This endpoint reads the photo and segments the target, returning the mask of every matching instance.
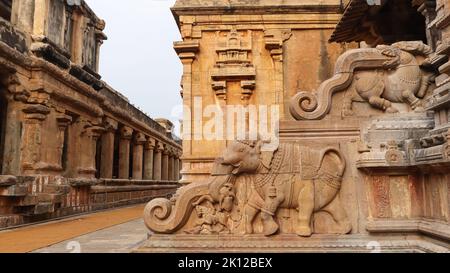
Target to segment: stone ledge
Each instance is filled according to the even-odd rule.
[[[159,185],[143,186],[139,186],[135,185],[133,186],[92,186],[91,189],[91,193],[101,193],[122,192],[143,191],[155,190],[154,191],[169,189],[174,189],[179,188],[175,185]]]
[[[446,223],[430,219],[415,219],[411,220],[376,220],[368,223],[366,228],[369,232],[374,233],[384,233],[388,232],[401,233],[420,233],[441,238],[445,240],[450,241],[450,225]]]
[[[8,187],[17,184],[17,177],[8,175],[0,175],[0,187]]]
[[[310,238],[304,238],[293,235],[280,235],[269,238],[259,235],[240,236],[220,235],[153,235],[137,249],[133,252],[140,253],[249,253],[322,253],[326,252],[331,253],[364,253],[373,252],[375,247],[379,247],[380,252],[385,252],[390,253],[399,252],[403,253],[407,252],[414,253],[427,252],[450,253],[450,244],[430,240],[422,236],[398,234],[396,235],[388,235],[384,234],[380,236],[360,235],[315,235]]]
[[[254,1],[238,0],[233,0],[229,1],[225,0],[178,0],[172,8],[172,11],[178,14],[181,13],[195,12],[197,14],[201,11],[206,13],[226,10],[228,14],[238,14],[243,12],[252,13],[267,13],[286,12],[290,13],[303,12],[332,12],[336,13],[341,11],[341,6],[339,1],[330,0],[319,3],[313,0],[309,1],[285,0],[274,0],[268,1],[258,0]]]

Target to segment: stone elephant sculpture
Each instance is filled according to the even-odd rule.
[[[339,226],[340,233],[345,234],[351,231],[351,225],[340,201],[339,193],[346,164],[345,160],[339,151],[333,148],[328,148],[316,150],[293,143],[283,143],[274,151],[261,152],[261,142],[237,141],[228,147],[224,154],[223,164],[233,166],[233,174],[254,173],[252,191],[244,210],[246,233],[253,234],[253,221],[260,212],[263,225],[263,232],[267,237],[278,232],[279,226],[274,218],[279,208],[297,209],[297,218],[296,233],[301,236],[310,236],[313,232],[311,226],[314,213],[320,211],[327,211],[334,219]]]
[[[434,78],[432,71],[425,71],[427,62],[434,54],[431,48],[420,41],[404,41],[389,45],[381,45],[374,48],[363,48],[349,50],[339,57],[336,63],[334,76],[321,84],[316,92],[300,92],[293,97],[290,104],[290,111],[295,119],[320,119],[329,113],[332,105],[331,100],[334,93],[347,90],[343,105],[343,116],[353,115],[352,106],[353,102],[367,102],[373,107],[391,113],[399,112],[392,103],[408,103],[412,109],[422,109],[420,102],[425,96]]]
[[[424,99],[432,78],[430,74],[426,74],[421,70],[419,62],[414,54],[419,54],[423,56],[428,57],[432,52],[431,48],[421,42],[399,42],[389,46],[383,44],[376,48],[384,55],[394,59],[385,64],[390,69],[363,71],[365,70],[355,72],[352,84],[344,102],[344,115],[353,115],[352,108],[353,101],[366,101],[372,106],[390,113],[395,113],[399,111],[391,103],[408,103],[413,110],[420,106],[420,99]]]
[[[245,233],[253,233],[254,218],[260,213],[263,225],[263,232],[267,237],[280,231],[276,218],[276,214],[279,208],[298,209],[296,231],[299,236],[309,236],[313,233],[312,222],[314,213],[320,211],[327,211],[334,219],[339,227],[339,234],[347,234],[352,228],[345,211],[340,201],[339,194],[346,165],[345,160],[342,155],[337,149],[331,148],[316,150],[293,143],[282,143],[275,149],[268,151],[262,149],[264,143],[260,141],[244,141],[232,142],[225,151],[222,158],[218,158],[209,180],[190,184],[179,189],[173,200],[161,199],[152,200],[146,207],[144,214],[144,219],[148,228],[156,233],[170,234],[182,231],[191,234],[208,234],[216,232],[225,233],[232,233],[231,228],[225,225],[236,204],[245,204],[243,211],[238,210],[245,225]],[[243,174],[250,178],[253,190],[249,195],[247,199],[236,193],[235,181]],[[186,226],[194,211],[202,218],[197,220],[194,228],[187,230]]]

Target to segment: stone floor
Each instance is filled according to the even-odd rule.
[[[145,204],[135,206],[110,210],[67,218],[33,225],[29,225],[7,230],[0,231],[0,253],[58,252],[68,253],[69,252],[129,252],[147,237],[147,230],[142,220],[142,216]]]
[[[147,230],[142,219],[139,219],[88,234],[78,237],[44,248],[32,252],[34,253],[128,253],[142,243],[147,239]]]

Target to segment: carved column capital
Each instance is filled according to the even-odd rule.
[[[284,42],[288,40],[292,35],[292,34],[291,30],[285,29],[287,30],[266,30],[264,35],[265,41],[265,47],[270,53],[274,61],[277,61],[282,62],[283,60],[283,46]]]
[[[90,125],[90,126],[85,128],[87,135],[94,138],[95,139],[99,138],[105,131],[105,129],[103,127],[94,125]]]
[[[174,48],[180,59],[183,63],[183,64],[187,64],[192,63],[200,49],[200,45],[198,40],[189,40],[187,41],[183,41],[175,42],[174,44]]]
[[[139,132],[138,131],[135,135],[134,139],[134,143],[137,145],[143,145],[147,142],[147,138],[146,137],[143,133]]]
[[[154,150],[156,146],[156,140],[153,138],[149,137],[146,142],[144,148],[147,150]]]
[[[125,126],[123,126],[120,130],[120,135],[122,139],[130,139],[132,138],[133,130],[132,128]]]
[[[30,120],[41,120],[39,121],[45,120],[47,116],[50,112],[51,111],[50,108],[44,105],[38,104],[30,104],[23,109],[23,111],[26,115],[26,118]]]
[[[164,144],[160,142],[158,142],[156,146],[156,150],[158,153],[162,153],[165,149]]]
[[[30,93],[28,89],[22,82],[19,77],[16,73],[14,73],[6,76],[1,79],[0,80],[2,84],[7,87],[8,93],[8,94],[12,100],[12,98],[18,101],[27,102],[29,97],[30,97]]]
[[[69,126],[72,121],[72,117],[68,115],[62,113],[58,115],[57,115],[56,119],[58,124],[58,127],[62,130],[63,130]]]
[[[171,153],[171,147],[167,146],[164,147],[166,148],[162,151],[163,153],[163,155],[165,155],[169,156]]]
[[[118,122],[108,117],[106,117],[103,121],[103,126],[107,132],[108,131],[111,132],[115,132],[118,128]]]

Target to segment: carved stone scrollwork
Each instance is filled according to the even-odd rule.
[[[290,111],[294,118],[311,120],[323,118],[331,109],[332,96],[339,91],[349,90],[344,103],[343,112],[344,116],[352,115],[352,102],[357,101],[367,102],[373,107],[389,112],[399,112],[392,104],[394,102],[407,103],[414,109],[420,107],[420,99],[424,98],[433,77],[421,70],[419,61],[415,57],[419,55],[429,57],[433,54],[431,48],[421,42],[411,41],[413,42],[399,42],[390,46],[381,45],[376,48],[355,49],[345,52],[337,61],[334,76],[321,84],[317,92],[301,92],[294,96],[290,105]]]

